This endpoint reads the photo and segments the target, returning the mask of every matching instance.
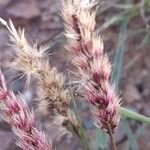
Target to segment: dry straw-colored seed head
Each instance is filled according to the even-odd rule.
[[[20,29],[17,31],[13,24],[11,20],[9,20],[9,23],[8,23],[2,19],[0,21],[3,25],[5,25],[9,32],[10,32],[11,48],[12,46],[15,50],[15,54],[13,62],[10,63],[9,61],[8,66],[9,67],[16,70],[21,71],[25,74],[23,75],[27,75],[28,81],[30,80],[31,76],[31,75],[36,74],[38,70],[38,66],[40,65],[40,60],[43,56],[44,58],[45,52],[47,47],[43,47],[37,48],[37,44],[36,44],[32,46],[29,43],[26,39],[25,36],[25,31],[23,28],[22,30]]]
[[[45,114],[51,115],[55,115],[58,113],[64,116],[67,116],[70,99],[69,93],[67,89],[65,89],[64,85],[65,79],[63,74],[59,73],[58,72],[56,68],[49,65],[49,61],[46,57],[46,50],[50,47],[46,46],[39,46],[38,48],[37,44],[35,44],[33,46],[29,43],[25,37],[25,33],[23,28],[23,30],[17,30],[11,20],[10,19],[8,23],[2,19],[0,19],[0,22],[9,30],[10,34],[11,45],[15,50],[15,54],[14,59],[10,64],[9,62],[9,67],[18,71],[20,71],[25,75],[27,75],[27,82],[29,85],[31,76],[33,76],[38,82],[38,87],[37,91],[38,95],[38,110],[43,112]]]
[[[64,78],[63,74],[59,73],[58,72],[56,68],[51,68],[49,65],[49,63],[44,61],[43,65],[40,67],[42,67],[39,72],[38,79],[38,97],[41,101],[39,104],[38,109],[44,113],[45,111],[45,114],[49,114],[54,115],[58,113],[62,114],[63,116],[67,116],[68,109],[69,105],[70,99],[69,91],[66,89],[64,87],[65,78]]]
[[[14,58],[14,60],[9,67],[18,71],[20,71],[24,74],[27,75],[27,83],[30,83],[30,80],[31,76],[35,78],[37,82],[37,96],[38,96],[35,102],[36,102],[37,107],[36,112],[40,112],[44,115],[50,117],[51,121],[55,122],[56,119],[57,121],[60,115],[63,120],[64,120],[64,124],[59,120],[58,124],[64,125],[69,131],[73,131],[71,130],[74,129],[73,133],[74,131],[79,137],[78,126],[76,122],[76,119],[69,117],[71,116],[69,108],[70,100],[70,96],[69,91],[65,86],[65,79],[63,74],[58,72],[56,68],[51,66],[50,65],[46,53],[47,48],[50,48],[47,46],[37,46],[37,44],[31,45],[26,39],[24,34],[24,30],[16,30],[16,29],[11,21],[7,24],[7,22],[1,19],[2,24],[5,25],[10,32],[11,46],[13,46],[15,50],[16,54]]]

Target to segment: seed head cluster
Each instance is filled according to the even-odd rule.
[[[82,90],[83,95],[88,101],[90,103],[94,106],[93,112],[96,124],[101,128],[108,132],[111,127],[112,133],[117,125],[119,121],[119,117],[118,112],[120,105],[120,100],[118,96],[117,96],[113,87],[109,82],[110,75],[111,71],[111,64],[107,56],[104,52],[103,42],[99,34],[95,31],[95,27],[96,21],[95,22],[96,12],[94,9],[95,5],[95,1],[90,2],[89,0],[85,1],[81,0],[64,0],[62,3],[62,15],[64,19],[65,23],[66,36],[68,41],[67,48],[70,52],[71,56],[71,60],[73,64],[77,69],[75,73],[79,80],[81,80]]]
[[[37,77],[38,78],[39,86],[37,90],[38,90],[38,97],[40,100],[39,107],[38,109],[46,115],[50,115],[54,116],[58,114],[58,113],[65,117],[67,117],[68,113],[68,109],[70,100],[70,97],[68,89],[65,89],[64,86],[65,78],[63,74],[62,73],[58,73],[57,69],[54,67],[50,69],[49,63],[48,62],[44,62],[44,65],[42,65]]]
[[[114,88],[109,82],[112,67],[107,55],[104,51],[104,45],[101,37],[95,29],[96,23],[95,19],[96,17],[96,1],[86,0],[62,0],[62,16],[65,22],[65,35],[67,38],[67,44],[66,48],[70,51],[71,56],[71,60],[76,69],[75,73],[80,84],[82,96],[93,106],[92,109],[94,121],[99,128],[101,128],[110,134],[110,132],[113,133],[118,124],[120,117],[119,115],[120,99],[116,93]],[[32,75],[38,83],[37,93],[38,97],[37,104],[38,102],[38,111],[39,111],[46,115],[55,116],[60,115],[65,118],[62,124],[74,132],[81,138],[82,138],[77,122],[73,123],[76,119],[69,109],[70,97],[68,89],[64,87],[65,79],[63,74],[58,72],[55,67],[50,66],[46,51],[50,46],[38,46],[37,44],[31,45],[25,37],[25,33],[24,29],[17,30],[10,19],[8,23],[4,20],[0,18],[0,22],[7,28],[10,33],[11,46],[15,49],[15,53],[14,60],[9,65],[10,68],[20,71],[27,76],[27,85],[29,85]],[[14,132],[17,136],[19,145],[23,150],[51,150],[52,146],[51,142],[47,141],[45,134],[37,130],[35,126],[35,122],[33,112],[29,110],[27,104],[22,100],[17,98],[12,91],[8,90],[5,79],[0,71],[0,104],[4,119],[11,125]]]
[[[69,103],[70,102],[70,98],[68,90],[64,88],[64,84],[65,80],[63,74],[59,73],[58,72],[56,68],[49,65],[49,61],[47,57],[46,56],[46,50],[50,47],[48,46],[42,46],[38,47],[37,44],[33,45],[33,46],[29,43],[25,37],[24,30],[25,29],[21,30],[20,29],[17,31],[13,24],[11,20],[10,19],[8,24],[4,19],[0,19],[0,22],[7,28],[10,33],[11,46],[15,49],[15,55],[14,59],[15,60],[10,63],[9,62],[9,67],[18,71],[20,71],[24,74],[27,75],[27,82],[29,85],[31,76],[35,77],[37,79],[38,83],[38,110],[44,114],[51,115],[57,115],[58,113],[62,115],[63,116],[67,116]]]
[[[24,150],[52,150],[52,143],[49,141],[47,139],[44,133],[37,130],[35,126],[35,121],[33,112],[31,111],[24,100],[20,98],[20,99],[16,97],[12,91],[8,90],[5,79],[2,73],[0,71],[0,108],[2,112],[3,117],[7,123],[9,123],[11,126],[13,131],[17,137],[18,143],[19,146]]]

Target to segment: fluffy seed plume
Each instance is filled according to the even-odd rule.
[[[55,67],[51,68],[50,67],[48,62],[44,61],[43,65],[41,67],[37,77],[38,79],[39,86],[38,89],[38,97],[40,100],[39,106],[39,110],[45,114],[45,115],[49,115],[50,114],[54,116],[58,114],[58,113],[65,117],[68,115],[68,109],[70,101],[70,97],[68,89],[65,89],[64,86],[65,78],[62,73],[58,73],[57,69]]]
[[[14,94],[12,91],[8,90],[5,79],[3,75],[0,70],[0,107],[2,114],[2,115],[6,122],[7,122],[11,125],[12,129],[15,134],[17,138],[18,142],[17,144],[24,150],[52,150],[52,143],[49,141],[47,139],[44,133],[37,130],[35,126],[35,123],[34,116],[33,112],[29,110],[29,108],[26,103],[23,99],[18,99]]]
[[[37,47],[37,45],[31,46],[25,37],[24,32],[24,30],[19,30],[17,31],[10,19],[9,23],[0,18],[0,22],[9,30],[10,34],[10,39],[12,43],[11,45],[14,47],[16,54],[14,61],[12,62],[11,63],[10,67],[15,70],[23,72],[27,77],[29,83],[31,76],[35,78],[38,83],[37,94],[38,95],[37,102],[37,111],[42,113],[44,115],[49,116],[53,118],[57,117],[57,115],[61,115],[61,118],[63,115],[63,120],[65,122],[58,122],[67,128],[71,133],[73,128],[74,129],[73,133],[74,132],[79,136],[77,130],[78,132],[78,124],[76,123],[76,119],[69,116],[72,116],[69,109],[70,97],[69,91],[64,85],[65,79],[64,75],[58,72],[56,68],[49,65],[49,61],[46,57],[46,51],[49,47],[46,46],[42,47]]]
[[[59,113],[60,114],[64,116],[67,116],[68,108],[70,100],[69,94],[68,90],[64,88],[64,84],[65,80],[63,74],[58,73],[57,69],[55,67],[51,67],[49,64],[45,51],[47,50],[48,46],[41,47],[37,48],[39,47],[36,44],[32,46],[29,43],[25,37],[24,32],[24,28],[23,30],[19,30],[17,31],[13,24],[11,20],[10,19],[8,23],[2,19],[0,19],[0,22],[9,30],[10,34],[10,39],[12,43],[11,45],[14,47],[16,55],[14,61],[10,63],[9,67],[18,71],[20,71],[27,75],[27,83],[29,83],[31,76],[35,77],[37,79],[38,83],[38,110],[45,114],[50,115],[55,115]]]
[[[103,47],[103,42],[100,36],[96,33],[95,28],[95,23],[96,11],[93,10],[93,5],[95,8],[95,1],[93,2],[81,0],[63,0],[62,5],[62,15],[64,19],[65,23],[66,36],[68,41],[67,48],[70,52],[72,57],[72,62],[77,69],[76,74],[80,81],[85,81],[81,83],[83,91],[83,95],[94,107],[93,112],[96,124],[107,132],[113,132],[117,125],[119,121],[119,116],[118,112],[120,105],[120,100],[116,94],[114,89],[109,82],[110,75],[111,71],[111,64],[106,54],[104,54]]]
[[[26,39],[25,36],[25,31],[23,28],[22,30],[20,29],[17,31],[13,24],[11,20],[9,20],[9,23],[8,23],[1,18],[0,17],[0,22],[7,28],[10,33],[11,46],[15,49],[15,55],[16,55],[13,62],[9,63],[9,67],[16,70],[21,71],[26,75],[27,75],[28,81],[27,83],[29,83],[30,79],[32,74],[36,74],[38,70],[38,65],[39,67],[40,60],[43,56],[46,49],[42,48],[37,49],[37,44],[36,44],[33,46],[32,47]]]

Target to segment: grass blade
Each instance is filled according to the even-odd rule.
[[[143,122],[147,124],[150,124],[150,118],[144,116],[135,112],[125,108],[121,107],[120,110],[120,112],[121,116],[125,117],[139,121]]]
[[[119,85],[120,77],[122,66],[124,51],[125,42],[127,35],[126,36],[127,30],[127,20],[125,17],[121,24],[119,37],[118,39],[118,43],[116,49],[115,57],[114,59],[113,68],[111,76],[111,82],[114,86],[115,85],[116,90],[118,90]],[[134,137],[134,136],[131,129],[130,128],[127,121],[124,118],[124,123],[122,124],[127,136],[129,140],[130,145],[132,149],[133,150],[138,150],[138,145],[135,138]]]
[[[114,58],[113,67],[111,75],[111,82],[114,86],[115,85],[117,91],[118,89],[119,83],[121,70],[122,66],[122,62],[124,53],[124,42],[125,44],[127,30],[126,29],[127,21],[124,19],[122,22],[120,29],[120,32],[117,45],[116,48],[115,56]]]
[[[105,23],[101,26],[99,30],[101,31],[106,29],[112,25],[119,22],[123,20],[124,16],[123,15],[125,14],[121,14],[111,17],[111,20],[109,17],[108,21],[105,22],[107,23]]]
[[[131,147],[132,149],[133,150],[139,150],[139,148],[134,135],[133,134],[131,129],[130,128],[126,119],[124,119],[123,118],[122,123],[124,130],[126,133],[128,139]]]
[[[80,135],[81,139],[80,139],[84,148],[84,150],[90,150],[90,146],[88,140],[88,138],[85,131],[83,126],[82,123],[80,116],[78,112],[78,107],[77,109],[76,101],[75,101],[72,89],[72,85],[70,79],[70,74],[68,74],[69,78],[70,86],[70,92],[73,104],[74,112],[77,118],[80,128]]]

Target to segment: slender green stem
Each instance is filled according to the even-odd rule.
[[[80,137],[82,141],[82,143],[84,147],[85,150],[90,150],[90,146],[89,146],[87,137],[84,129],[82,123],[78,112],[76,103],[73,97],[73,103],[76,116],[80,125]]]
[[[150,118],[137,113],[128,109],[122,107],[121,106],[119,111],[121,116],[132,119],[143,122],[147,124],[150,124]]]
[[[71,84],[70,85],[70,93],[72,98],[74,110],[76,116],[78,121],[79,125],[80,128],[79,129],[80,131],[79,132],[80,136],[79,134],[80,137],[79,137],[82,142],[82,144],[84,148],[84,150],[90,150],[90,147],[88,142],[88,138],[87,137],[84,129],[82,123],[80,116],[78,112],[77,106],[75,101],[72,89]]]

